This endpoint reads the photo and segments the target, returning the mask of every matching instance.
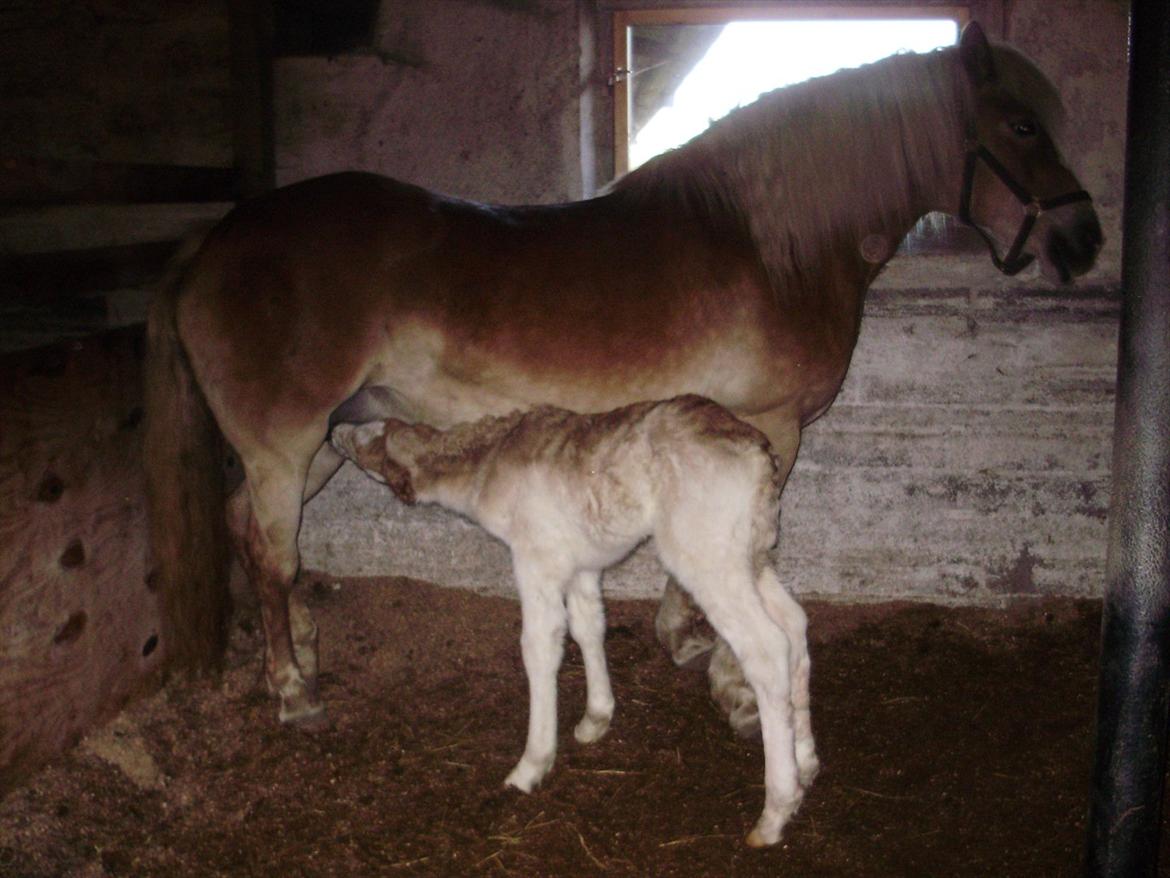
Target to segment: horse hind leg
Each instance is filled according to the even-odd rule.
[[[716,644],[716,638],[698,607],[671,575],[667,580],[655,620],[655,633],[660,643],[670,654],[676,666],[684,668],[697,668],[702,658],[713,650]]]
[[[738,736],[746,741],[760,739],[761,732],[758,707],[755,692],[748,683],[733,650],[724,638],[717,637],[711,653],[707,671],[711,698],[727,715],[729,724]]]
[[[284,456],[257,454],[244,458],[245,481],[229,501],[228,517],[231,532],[243,566],[258,595],[265,634],[265,673],[269,690],[280,698],[279,720],[311,730],[326,724],[325,712],[315,690],[316,654],[316,628],[306,607],[297,599],[290,614],[290,596],[299,564],[297,543],[308,463],[299,466]],[[304,659],[309,680],[298,661],[298,652]]]
[[[288,592],[290,630],[295,658],[310,691],[316,692],[318,670],[318,628],[309,609],[295,589]],[[251,514],[250,493],[246,481],[234,491],[227,504],[227,518],[229,530],[238,558],[243,559],[246,553],[248,525]],[[325,442],[314,456],[307,475],[302,502],[307,503],[337,471],[344,459]],[[268,684],[270,693],[275,697],[278,693],[270,678]],[[271,662],[266,659],[266,666]]]

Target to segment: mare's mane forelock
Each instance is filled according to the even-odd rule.
[[[858,244],[867,234],[895,229],[904,235],[932,206],[925,201],[944,177],[960,166],[973,100],[955,47],[922,54],[900,54],[863,66],[776,90],[729,114],[685,145],[653,159],[611,185],[611,192],[636,204],[670,210],[731,234],[748,233],[777,289],[787,287],[802,276],[816,276],[825,259],[843,251],[855,256]],[[1053,88],[1027,59],[1007,47],[995,47],[1003,84],[1036,110],[1045,124],[1055,124],[1060,102]]]

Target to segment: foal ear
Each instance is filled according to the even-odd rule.
[[[409,505],[415,505],[417,498],[409,470],[387,455],[382,463],[381,474],[387,485],[402,503]]]
[[[338,452],[375,476],[379,474],[385,455],[380,422],[370,422],[358,425],[346,423],[337,424],[333,429],[329,441]]]
[[[973,20],[963,28],[959,44],[959,55],[965,69],[975,85],[991,82],[997,79],[992,49],[983,28]]]

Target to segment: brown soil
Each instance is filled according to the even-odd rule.
[[[234,665],[218,684],[174,681],[0,801],[0,874],[7,876],[417,875],[616,876],[1049,876],[1077,874],[1082,847],[1099,623],[1097,604],[1039,601],[1002,611],[903,605],[844,606],[810,602],[814,722],[823,768],[801,811],[773,850],[752,851],[742,843],[762,805],[762,749],[734,737],[706,693],[705,675],[676,670],[654,640],[652,603],[610,601],[607,647],[618,705],[613,728],[598,745],[579,747],[570,734],[584,699],[580,654],[570,645],[561,676],[561,736],[557,763],[543,787],[528,797],[500,786],[523,747],[527,690],[519,656],[517,603],[408,581],[309,579],[306,587],[321,628],[322,688],[334,724],[315,736],[280,727],[260,681],[259,638],[239,633]]]

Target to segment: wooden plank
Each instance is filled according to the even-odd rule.
[[[17,355],[0,356],[0,633],[0,788],[73,742],[85,729],[115,712],[126,699],[152,685],[162,665],[167,645],[159,640],[159,602],[147,583],[145,505],[140,456],[142,410],[141,385],[142,332],[124,330]]]
[[[0,256],[0,299],[44,299],[147,286],[159,277],[178,243],[165,241],[64,252]]]
[[[238,171],[233,168],[198,167],[75,161],[29,157],[0,157],[0,203],[11,206],[89,203],[155,203],[232,201],[238,198]]]
[[[239,179],[241,197],[252,197],[275,187],[275,138],[273,50],[274,38],[273,10],[271,0],[238,0],[231,4],[233,112],[234,124],[233,146]]]
[[[0,252],[10,254],[53,253],[154,242],[175,242],[195,230],[208,228],[232,208],[231,202],[117,205],[103,204],[16,208],[0,212]]]

